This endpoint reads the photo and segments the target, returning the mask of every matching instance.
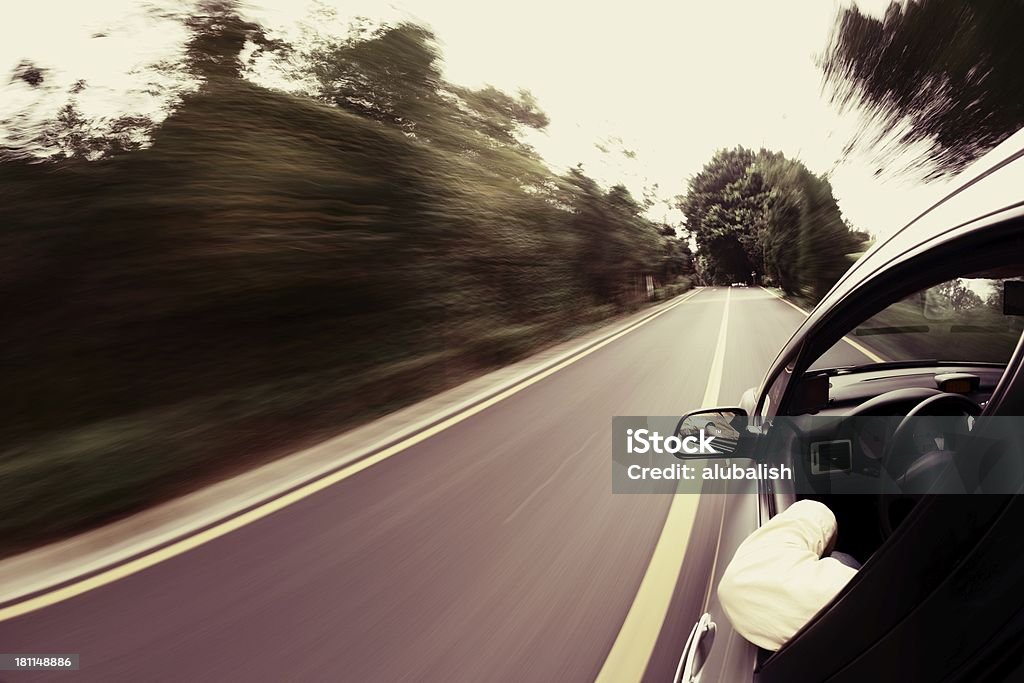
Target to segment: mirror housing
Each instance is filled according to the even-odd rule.
[[[689,437],[713,439],[712,446],[716,453],[687,454],[681,452],[676,456],[685,459],[697,459],[743,457],[750,457],[752,441],[747,429],[748,423],[746,410],[739,407],[723,407],[725,408],[703,409],[689,412],[682,416],[676,426],[675,435],[681,439]]]

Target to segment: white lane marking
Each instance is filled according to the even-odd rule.
[[[726,294],[721,323],[716,343],[715,352],[709,372],[709,378],[701,406],[705,408],[713,408],[718,404],[725,359],[730,299],[732,289],[726,289]]]
[[[597,683],[631,683],[642,679],[662,628],[679,578],[696,515],[699,496],[695,494],[682,494],[677,491],[673,498],[661,533],[636,595],[610,651],[596,679]],[[702,407],[713,407],[718,403],[724,364],[731,289],[727,289],[715,354],[710,370]]]
[[[584,443],[583,446],[569,456],[563,459],[561,464],[549,477],[518,505],[508,517],[502,523],[507,524],[513,519],[544,489],[556,479],[558,475],[562,472],[573,459],[585,450],[596,434],[592,434]]]
[[[677,302],[643,319],[579,353],[552,366],[546,370],[389,447],[260,505],[244,513],[139,557],[96,574],[10,605],[0,609],[0,622],[44,608],[109,584],[184,553],[252,523],[350,477],[455,425],[563,369],[690,300],[704,289],[700,289],[684,296]]]
[[[874,362],[882,363],[887,361],[885,359],[859,343],[844,336],[842,339],[856,350],[863,354]],[[761,288],[777,299],[785,303],[801,313],[807,318],[810,314],[791,302],[771,291],[763,287]]]

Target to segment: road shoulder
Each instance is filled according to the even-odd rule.
[[[700,288],[619,319],[589,333],[482,376],[304,450],[90,531],[0,561],[0,606],[8,606],[88,576],[92,576],[199,533],[325,477],[468,410],[594,348],[699,294]]]

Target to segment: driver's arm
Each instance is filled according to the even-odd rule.
[[[856,570],[830,557],[821,557],[831,545],[837,529],[835,517],[828,507],[815,501],[803,500],[795,503],[754,532],[741,544],[725,572],[718,588],[718,597],[735,630],[755,645],[770,650],[777,650],[835,597],[856,574]]]

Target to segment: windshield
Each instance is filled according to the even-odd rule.
[[[1012,277],[968,277],[952,279],[896,302],[860,324],[812,365],[811,370],[881,362],[943,361],[1005,364],[1010,357],[1024,328],[1024,308],[1019,300],[1024,283],[1016,272]]]

